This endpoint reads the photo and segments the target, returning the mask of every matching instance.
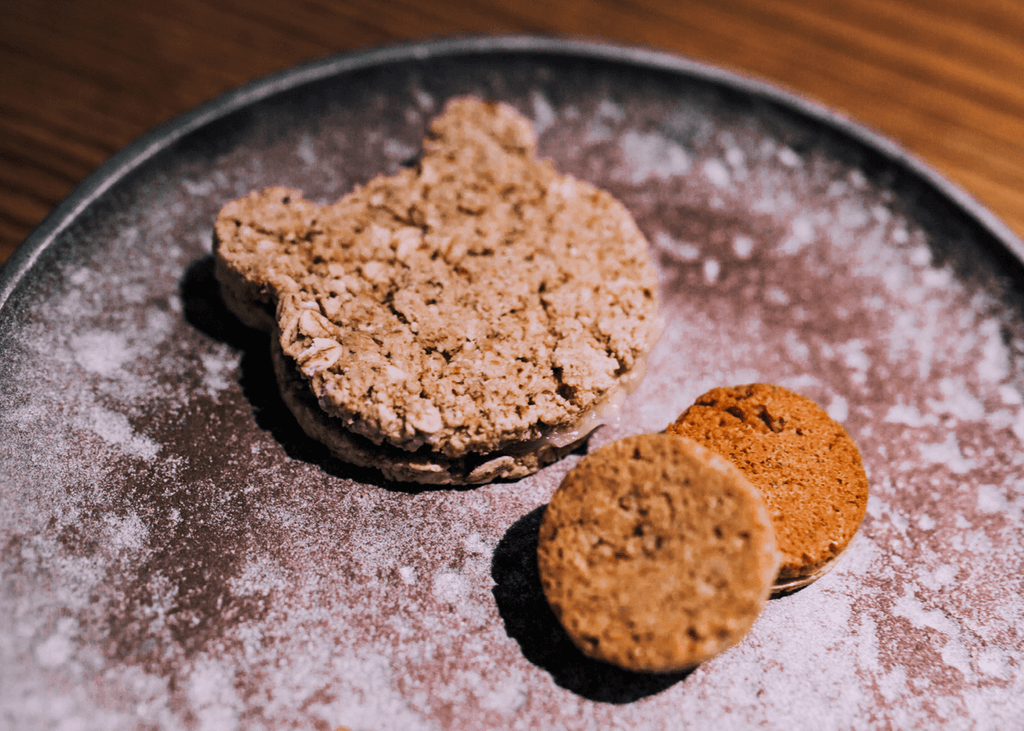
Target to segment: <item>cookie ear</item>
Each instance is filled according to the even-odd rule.
[[[221,284],[222,297],[229,309],[246,325],[267,331],[273,327],[277,284],[284,278],[293,279],[296,273],[289,270],[290,257],[284,256],[294,248],[298,232],[308,231],[317,209],[316,205],[305,200],[300,191],[276,186],[226,204],[215,222],[213,243],[216,262],[216,275]]]
[[[424,150],[427,155],[453,153],[472,147],[483,149],[492,148],[511,155],[534,158],[536,149],[536,134],[529,122],[507,104],[490,102],[482,104],[470,98],[459,98],[451,100],[446,106],[444,114],[437,118],[430,124],[428,137],[424,141]]]

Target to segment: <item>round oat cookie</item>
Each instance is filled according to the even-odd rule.
[[[317,406],[330,420],[330,430],[314,429],[326,441],[347,443],[352,436],[445,463],[526,449],[563,448],[567,439],[633,382],[660,331],[656,278],[646,241],[627,210],[608,193],[556,171],[549,162],[535,158],[536,137],[527,120],[506,105],[459,98],[432,124],[418,165],[388,177],[378,177],[330,205],[316,205],[294,190],[275,188],[226,204],[215,225],[216,270],[226,304],[246,323],[269,330],[275,327],[286,363],[294,363]]]
[[[738,642],[749,630],[768,597],[779,559],[770,518],[761,495],[731,463],[688,439],[666,434],[647,434],[618,440],[584,457],[553,494],[541,522],[537,559],[545,596],[570,637],[585,655],[634,671],[675,672],[696,666]]]
[[[732,461],[763,494],[771,512],[783,560],[773,593],[781,594],[809,584],[827,572],[852,539],[864,518],[868,497],[868,481],[857,446],[842,427],[810,399],[779,386],[761,383],[713,389],[696,400],[666,431],[691,438]]]

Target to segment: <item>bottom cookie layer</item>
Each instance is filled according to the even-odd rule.
[[[537,446],[537,441],[514,445],[505,450],[483,454],[472,454],[459,458],[453,458],[422,448],[416,451],[408,451],[386,444],[376,444],[368,438],[348,431],[340,419],[331,417],[322,411],[307,384],[289,359],[281,350],[276,337],[271,336],[271,352],[276,377],[283,400],[307,435],[326,446],[338,458],[348,463],[378,470],[389,480],[437,485],[462,485],[481,484],[503,479],[518,479],[531,474],[575,450],[590,434],[585,434],[571,443],[559,446],[550,443]]]

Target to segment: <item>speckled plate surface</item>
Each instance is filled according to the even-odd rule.
[[[897,147],[836,115],[773,88],[675,57],[629,48],[554,39],[517,37],[450,40],[387,48],[331,59],[256,82],[170,123],[113,158],[51,215],[0,272],[0,726],[6,729],[349,729],[1012,728],[1024,717],[1024,286],[1018,241],[986,211]],[[414,158],[426,123],[451,96],[469,93],[510,102],[536,122],[542,151],[559,169],[609,189],[633,211],[656,253],[667,325],[642,386],[627,402],[620,421],[593,436],[591,448],[626,434],[661,430],[708,387],[761,380],[781,383],[816,399],[845,424],[862,449],[873,488],[866,522],[835,570],[807,589],[771,602],[743,643],[686,675],[648,678],[583,660],[558,628],[541,595],[533,556],[542,506],[578,454],[522,481],[449,492],[389,484],[341,465],[304,437],[276,395],[265,342],[227,316],[211,275],[211,223],[223,202],[269,184],[293,185],[323,203]]]

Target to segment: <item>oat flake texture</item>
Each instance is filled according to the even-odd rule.
[[[1020,274],[988,232],[912,172],[827,124],[710,77],[567,52],[486,51],[467,46],[460,55],[423,54],[305,81],[186,134],[98,193],[38,256],[0,308],[0,727],[14,731],[441,729],[1010,729],[1024,717],[1024,291]],[[277,396],[266,337],[234,325],[216,291],[210,224],[225,203],[278,184],[322,206],[381,173],[394,175],[416,156],[426,128],[449,98],[470,95],[507,102],[534,122],[540,158],[622,200],[653,247],[666,328],[619,420],[593,435],[590,450],[626,435],[661,431],[703,392],[727,384],[775,382],[821,403],[859,445],[872,490],[864,523],[834,569],[808,588],[769,602],[742,642],[690,672],[654,677],[614,670],[576,652],[543,601],[535,559],[543,506],[578,456],[572,455],[524,479],[459,490],[408,488],[347,467],[305,436]]]

